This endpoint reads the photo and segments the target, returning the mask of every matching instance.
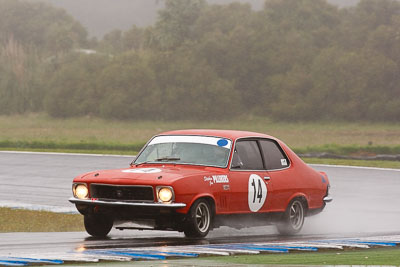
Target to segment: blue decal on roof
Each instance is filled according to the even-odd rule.
[[[217,145],[223,147],[227,145],[228,145],[228,141],[225,139],[221,139],[217,141]]]

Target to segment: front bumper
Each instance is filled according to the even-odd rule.
[[[112,206],[119,207],[144,207],[165,208],[178,209],[186,207],[186,203],[159,203],[149,202],[151,203],[143,202],[135,202],[113,201],[108,201],[96,199],[84,199],[86,200],[78,199],[73,197],[68,200],[72,203],[79,205],[103,206],[107,206],[112,207]]]

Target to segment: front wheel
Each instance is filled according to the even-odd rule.
[[[84,215],[84,225],[87,232],[89,234],[94,237],[106,237],[111,230],[113,225],[113,219],[104,215],[98,214],[86,214],[88,215]]]
[[[283,216],[283,220],[277,225],[277,228],[280,234],[285,235],[292,235],[298,233],[302,228],[304,223],[305,211],[304,205],[302,201],[299,199],[294,199],[289,205]]]
[[[208,233],[211,227],[212,221],[212,211],[209,202],[204,199],[199,199],[194,203],[189,211],[187,218],[186,226],[184,232],[187,237],[205,237]]]

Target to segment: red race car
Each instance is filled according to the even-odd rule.
[[[144,147],[132,163],[130,168],[113,170],[96,171],[78,176],[73,181],[73,196],[70,200],[84,217],[84,225],[90,236],[105,237],[114,225],[119,229],[146,229],[183,231],[187,237],[205,237],[211,229],[224,225],[239,228],[272,224],[276,224],[278,231],[282,234],[294,234],[301,230],[305,217],[321,212],[332,199],[329,195],[329,181],[325,173],[315,171],[301,160],[298,156],[281,141],[271,136],[252,132],[221,130],[182,130],[163,133],[152,138]]]

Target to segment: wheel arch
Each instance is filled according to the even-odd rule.
[[[210,194],[201,194],[196,196],[195,196],[189,204],[188,207],[188,211],[189,213],[190,209],[195,202],[200,199],[205,199],[210,205],[213,217],[216,213],[216,201],[214,197]]]
[[[293,201],[298,199],[299,200],[303,203],[306,214],[307,214],[309,207],[309,201],[307,196],[303,193],[298,193],[291,196],[286,204],[286,210]]]

